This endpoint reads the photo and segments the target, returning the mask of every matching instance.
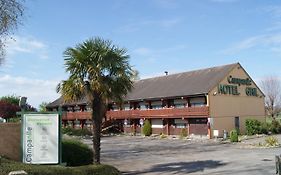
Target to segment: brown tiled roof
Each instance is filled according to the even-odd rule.
[[[63,98],[61,97],[63,96],[60,97],[54,101],[50,103],[46,106],[46,108],[50,108],[57,107],[60,105],[65,106],[72,106],[79,105],[84,104],[82,105],[87,104],[86,98],[84,98],[77,102],[73,102],[69,103],[71,102],[68,103],[64,102]]]
[[[229,72],[231,70],[239,63],[234,63],[236,64],[232,64],[215,67],[197,70],[158,77],[140,80],[134,83],[134,87],[131,92],[129,92],[125,98],[125,100],[134,100],[151,99],[169,97],[192,96],[190,95],[206,94],[220,82]]]
[[[219,83],[235,66],[240,63],[235,63],[231,64],[192,71],[174,74],[163,76],[145,79],[139,80],[134,83],[132,91],[128,93],[124,100],[129,101],[148,99],[151,99],[187,96],[198,95],[207,93]],[[54,107],[64,103],[62,97],[47,105],[48,109]],[[85,104],[86,102],[85,100],[81,100],[81,101],[74,104]],[[72,105],[70,104],[63,104],[66,105]]]

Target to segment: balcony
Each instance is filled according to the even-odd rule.
[[[72,120],[79,119],[77,120],[82,119],[91,119],[91,112],[65,112],[64,114],[63,112],[62,119],[65,120]]]
[[[130,119],[137,118],[173,118],[184,117],[189,118],[200,117],[207,117],[209,114],[209,107],[205,106],[201,107],[196,107],[176,108],[169,108],[157,109],[137,110],[127,110],[111,111],[107,111],[107,119],[125,119],[132,118]],[[62,119],[64,120],[87,119],[91,119],[91,112],[67,112],[63,114]]]
[[[112,111],[108,111],[107,114],[107,118],[110,119],[117,119],[136,118],[172,118],[183,117],[192,118],[201,116],[206,118],[209,114],[209,107],[205,106],[203,107],[197,107],[177,108],[169,108],[157,109],[137,110],[128,110]]]

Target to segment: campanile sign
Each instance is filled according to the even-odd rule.
[[[24,163],[39,164],[58,164],[59,162],[60,143],[59,124],[60,120],[58,114],[24,114],[22,120],[22,159]]]
[[[229,84],[219,84],[218,87],[218,92],[221,94],[239,95],[240,95],[240,92],[238,90],[238,86],[245,86],[245,94],[248,96],[258,96],[257,89],[258,88],[252,87],[248,87],[252,85],[252,80],[249,78],[244,79],[240,78],[237,78],[230,75],[227,79],[228,83]]]

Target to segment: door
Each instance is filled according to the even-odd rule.
[[[238,115],[237,118],[236,116],[234,120],[235,126],[235,130],[236,128],[239,132],[240,128],[240,120]]]
[[[207,120],[208,122],[207,118],[193,118],[188,120],[189,126],[189,134],[200,135],[207,135],[208,133],[208,129]]]

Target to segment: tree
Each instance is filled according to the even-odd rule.
[[[16,112],[20,111],[20,107],[18,105],[12,104],[6,101],[1,100],[0,103],[0,117],[7,119],[11,118],[16,117]]]
[[[17,29],[19,24],[21,24],[21,21],[23,16],[24,8],[23,4],[24,0],[0,0],[0,62],[1,64],[3,60],[5,55],[5,48],[4,50],[5,45],[6,44],[4,44],[7,37],[13,34],[13,32]]]
[[[67,48],[65,52],[64,52],[66,71],[70,74],[68,79],[58,84],[57,88],[57,92],[60,92],[65,101],[77,101],[86,96],[89,105],[91,105],[92,111],[93,141],[93,146],[94,154],[93,156],[94,164],[100,164],[100,136],[102,120],[106,113],[106,104],[108,100],[122,101],[122,97],[132,88],[132,81],[133,71],[129,63],[129,55],[126,54],[126,50],[113,45],[111,41],[100,39],[102,38],[91,38],[73,48]]]
[[[39,112],[46,112],[47,111],[46,106],[50,103],[44,102],[42,102],[39,106],[39,110],[38,108]]]
[[[4,101],[10,104],[12,104],[16,106],[19,106],[20,97],[15,95],[6,95],[8,96],[4,96],[0,98],[1,101]],[[35,108],[29,104],[27,102],[25,109],[27,111],[36,111],[36,108]]]
[[[264,78],[261,82],[261,87],[265,95],[265,103],[266,109],[270,116],[274,119],[275,119],[275,115],[280,111],[281,99],[281,85],[280,80],[276,77],[271,76]]]
[[[133,70],[132,80],[135,81],[136,81],[140,80],[139,71],[135,70]]]
[[[0,98],[0,100],[5,101],[11,104],[18,105],[19,105],[20,97],[15,95],[6,95],[8,96],[4,96]]]

